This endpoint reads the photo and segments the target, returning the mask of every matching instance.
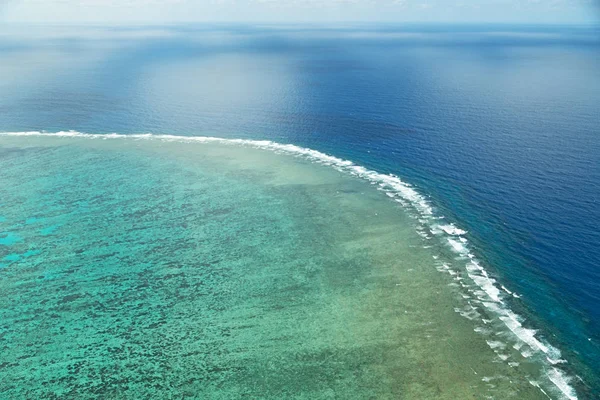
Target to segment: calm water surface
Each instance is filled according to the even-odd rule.
[[[512,309],[526,318],[525,326],[541,330],[539,336],[560,349],[568,364],[560,364],[573,375],[582,397],[592,397],[600,391],[597,375],[600,370],[600,196],[600,32],[590,27],[357,27],[336,29],[252,27],[190,27],[132,29],[15,27],[3,28],[0,38],[0,132],[73,130],[94,133],[146,133],[275,140],[316,149],[384,173],[394,173],[429,197],[437,212],[464,229],[476,255],[513,296],[505,296]],[[12,241],[6,233],[3,242]]]

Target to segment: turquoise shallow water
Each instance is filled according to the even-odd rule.
[[[0,228],[0,344],[2,352],[0,384],[7,398],[395,398],[418,399],[515,398],[563,398],[574,395],[553,349],[537,339],[510,319],[519,317],[503,309],[506,295],[495,290],[461,250],[460,233],[426,233],[427,206],[406,187],[389,188],[397,181],[307,150],[259,142],[238,143],[174,138],[139,137],[93,139],[75,135],[71,137],[27,136],[0,136],[1,215]],[[440,225],[446,231],[459,228]]]

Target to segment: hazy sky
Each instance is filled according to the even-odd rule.
[[[538,23],[585,23],[597,21],[598,15],[594,0],[0,0],[0,21],[11,22],[85,23],[90,22],[122,24],[129,23],[165,23],[198,21],[267,22],[378,21],[401,22],[515,22]]]

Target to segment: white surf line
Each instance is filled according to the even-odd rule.
[[[519,343],[516,349],[520,350],[523,344],[529,347],[530,351],[520,351],[524,358],[540,352],[548,364],[546,377],[560,393],[562,399],[577,400],[576,390],[570,385],[571,378],[554,365],[565,361],[560,358],[560,350],[536,338],[536,331],[522,326],[523,318],[511,311],[502,299],[504,287],[491,278],[468,248],[468,240],[463,236],[467,232],[451,224],[440,224],[441,216],[436,216],[433,207],[428,200],[409,184],[392,174],[382,174],[353,163],[318,151],[290,144],[282,144],[266,140],[231,139],[203,136],[184,136],[153,134],[92,134],[73,131],[62,131],[54,133],[35,131],[27,132],[0,132],[0,136],[58,137],[69,138],[154,140],[190,143],[214,143],[242,145],[300,156],[311,161],[330,166],[338,170],[358,177],[378,186],[383,191],[403,206],[408,206],[419,214],[419,229],[427,229],[431,234],[445,238],[450,249],[466,262],[465,266],[467,274],[480,289],[477,294],[483,305],[489,310],[497,315],[509,331],[513,333]],[[426,234],[421,235],[426,239],[432,239]]]

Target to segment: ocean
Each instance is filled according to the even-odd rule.
[[[600,122],[600,30],[589,26],[354,26],[186,26],[161,27],[2,27],[0,37],[0,327],[0,386],[9,398],[84,396],[118,397],[287,398],[597,398],[600,391]]]

